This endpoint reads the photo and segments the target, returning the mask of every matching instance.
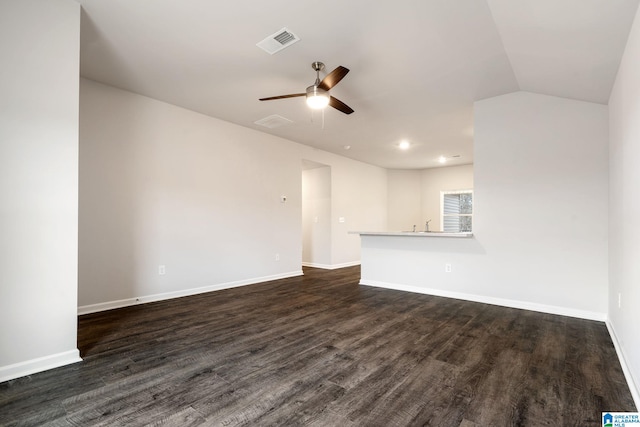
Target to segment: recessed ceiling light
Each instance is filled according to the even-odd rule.
[[[410,148],[410,143],[408,141],[404,140],[400,142],[398,146],[401,150],[406,150]]]
[[[441,155],[438,159],[438,162],[442,164],[443,164],[447,161],[446,157],[442,156]]]

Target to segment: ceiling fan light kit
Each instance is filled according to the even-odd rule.
[[[309,107],[313,109],[320,109],[324,108],[328,105],[330,100],[328,92],[314,85],[315,86],[309,86],[306,90],[306,102]]]
[[[307,104],[310,108],[316,109],[320,109],[324,108],[328,105],[346,114],[352,114],[354,110],[338,99],[329,95],[329,90],[343,79],[350,70],[345,67],[339,66],[330,73],[321,81],[319,77],[319,72],[325,68],[323,62],[316,61],[311,64],[316,73],[316,79],[315,83],[307,88],[305,93],[300,93],[261,98],[260,101],[264,101],[271,100],[288,98],[305,96]]]

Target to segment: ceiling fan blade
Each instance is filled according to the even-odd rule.
[[[306,93],[299,93],[295,94],[292,94],[277,96],[270,97],[258,99],[261,101],[274,100],[278,99],[282,99],[296,97],[306,96]]]
[[[354,110],[344,103],[336,98],[332,96],[331,95],[329,105],[338,110],[346,114],[350,114],[354,112]]]
[[[339,82],[343,79],[350,70],[343,66],[339,66],[330,73],[322,80],[318,86],[320,88],[328,91]]]

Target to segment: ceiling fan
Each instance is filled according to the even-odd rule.
[[[350,70],[345,67],[339,66],[330,73],[321,81],[319,77],[319,72],[325,68],[324,63],[315,61],[311,64],[317,75],[315,83],[307,88],[305,93],[298,93],[264,98],[258,99],[261,101],[273,100],[296,97],[306,96],[306,102],[311,108],[318,109],[326,107],[328,105],[346,114],[352,114],[354,110],[341,101],[329,95],[329,90],[342,80]]]

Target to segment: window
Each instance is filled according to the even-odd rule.
[[[460,191],[441,191],[441,214],[442,231],[447,232],[472,232],[473,194],[472,190],[462,190]]]

